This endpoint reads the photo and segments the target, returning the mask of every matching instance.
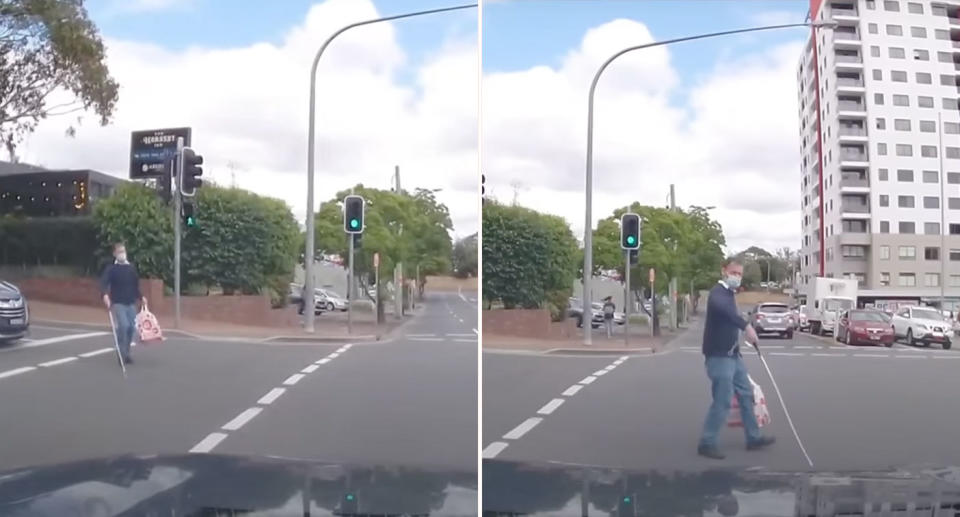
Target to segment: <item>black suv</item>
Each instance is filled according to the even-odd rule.
[[[0,280],[0,343],[19,339],[25,336],[29,328],[29,312],[26,298],[14,284]]]

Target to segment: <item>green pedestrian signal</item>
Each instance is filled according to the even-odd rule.
[[[352,494],[347,494],[346,496],[346,500],[349,501],[353,501],[355,500],[355,496]]]
[[[634,213],[626,213],[621,216],[620,233],[621,231],[621,248],[627,250],[637,250],[640,246],[640,241],[641,223],[639,215]]]
[[[359,227],[359,221],[356,219],[352,219],[351,218],[350,223],[351,228],[356,229]]]
[[[365,201],[360,195],[349,195],[344,198],[343,203],[344,210],[343,217],[344,231],[351,234],[355,234],[363,232],[364,226],[363,220],[365,207]]]
[[[630,245],[634,245],[636,242],[636,238],[633,236],[631,235],[627,237],[627,243]]]

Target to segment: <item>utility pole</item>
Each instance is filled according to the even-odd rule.
[[[668,291],[669,291],[670,307],[670,328],[675,331],[679,325],[678,315],[677,280],[675,277],[670,280]],[[670,192],[669,196],[670,202],[670,211],[677,211],[675,195],[675,188],[674,184],[670,184]]]
[[[394,270],[394,285],[395,319],[401,319],[403,315],[403,286],[402,263],[398,260]],[[395,165],[394,186],[396,194],[402,194],[401,186],[400,173],[399,165]],[[397,235],[402,236],[402,224]]]
[[[183,153],[184,141],[182,137],[178,137],[177,142],[177,153],[176,157],[172,162],[172,170],[177,179],[175,191],[173,195],[173,217],[175,246],[174,253],[174,285],[175,307],[175,328],[180,328],[181,320],[181,220],[182,193],[181,188],[182,184],[181,179],[183,167]]]

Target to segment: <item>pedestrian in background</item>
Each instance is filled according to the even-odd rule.
[[[755,331],[741,315],[737,307],[734,293],[741,285],[743,266],[734,259],[727,259],[722,270],[722,279],[713,287],[708,296],[702,350],[705,357],[706,373],[711,382],[712,402],[707,414],[698,448],[698,454],[713,459],[722,459],[726,456],[720,452],[717,445],[717,435],[728,419],[734,393],[738,400],[748,450],[760,449],[775,443],[775,437],[761,435],[754,409],[753,388],[740,352],[739,333],[745,330],[747,341],[757,347],[758,337]]]
[[[615,307],[611,296],[604,298],[604,303],[602,309],[605,327],[608,338],[612,338],[614,321]]]
[[[145,307],[147,301],[141,294],[138,274],[134,266],[129,262],[124,243],[115,243],[113,251],[115,261],[104,269],[100,279],[100,286],[104,304],[113,316],[117,341],[122,361],[127,364],[133,363],[130,351],[130,346],[135,332],[137,311],[136,304],[139,300]]]

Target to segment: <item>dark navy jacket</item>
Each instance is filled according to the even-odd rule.
[[[100,279],[101,294],[109,294],[111,303],[128,305],[132,305],[142,298],[139,285],[139,278],[136,270],[132,264],[129,263],[125,264],[116,263],[107,265]]]
[[[738,338],[739,332],[745,329],[748,323],[739,313],[735,300],[734,292],[728,288],[723,283],[719,283],[711,289],[708,297],[702,349],[702,353],[706,356],[740,356]]]

